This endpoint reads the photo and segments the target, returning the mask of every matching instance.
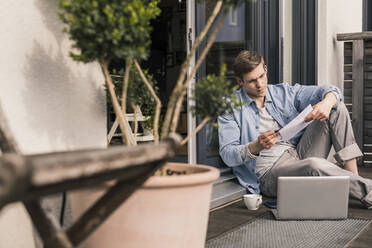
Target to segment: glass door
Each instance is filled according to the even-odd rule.
[[[234,9],[230,9],[222,25],[222,27],[212,47],[203,64],[199,70],[196,77],[196,83],[208,74],[219,74],[222,65],[226,64],[227,69],[226,76],[231,82],[232,86],[236,84],[232,66],[235,58],[241,50],[255,50],[260,52],[265,58],[269,69],[268,73],[269,83],[278,83],[280,67],[279,50],[280,46],[279,41],[279,4],[277,0],[251,0],[243,2]],[[246,193],[245,189],[238,183],[230,168],[225,165],[219,155],[218,148],[218,131],[216,125],[211,123],[205,126],[197,135],[196,142],[197,163],[210,165],[220,169],[221,175],[219,179],[214,184],[212,193],[211,208],[217,207],[228,202],[234,201]],[[200,33],[217,2],[213,0],[196,1],[195,21],[196,35]],[[201,120],[197,119],[198,124]]]
[[[197,76],[196,81],[208,74],[218,74],[223,63],[227,65],[226,77],[231,80],[232,86],[236,83],[232,68],[233,60],[241,50],[254,50],[258,51],[263,55],[268,66],[268,75],[269,83],[279,83],[280,56],[279,21],[279,4],[277,0],[250,0],[242,3],[234,9],[230,9],[224,21],[221,29],[204,63],[199,70]],[[226,167],[220,158],[218,152],[218,135],[215,125],[209,124],[197,135],[197,162],[214,166],[223,169]],[[205,0],[196,3],[196,35],[200,32],[214,7],[216,2],[212,0]]]
[[[234,9],[229,10],[222,25],[222,27],[214,43],[203,64],[199,70],[197,76],[196,81],[200,78],[204,77],[208,74],[219,74],[222,65],[226,64],[227,68],[226,75],[234,84],[234,75],[232,69],[233,60],[238,53],[244,49],[253,49],[253,37],[247,31],[247,19],[251,15],[247,15],[247,3],[242,3],[241,5]],[[217,130],[214,125],[209,124],[200,131],[197,137],[197,163],[208,164],[222,169],[226,167],[220,158],[218,152],[218,137]],[[196,34],[200,33],[212,11],[215,5],[216,1],[210,0],[205,0],[196,3]]]

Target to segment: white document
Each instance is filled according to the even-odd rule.
[[[287,141],[291,139],[293,137],[299,132],[308,126],[312,121],[306,122],[305,121],[306,116],[310,113],[313,109],[311,105],[308,105],[300,114],[285,126],[283,128],[278,131],[279,138],[277,139],[280,141]]]

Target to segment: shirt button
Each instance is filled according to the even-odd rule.
[[[257,129],[260,127],[256,126],[256,130]]]

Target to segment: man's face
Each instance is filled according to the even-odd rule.
[[[237,79],[238,83],[245,91],[252,100],[253,100],[266,96],[267,88],[267,66],[262,63],[264,62],[261,62],[254,70],[248,73],[244,74],[242,79],[238,78]]]

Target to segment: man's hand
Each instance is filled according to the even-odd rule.
[[[326,121],[329,117],[332,107],[337,103],[337,99],[334,92],[328,92],[322,101],[313,106],[313,108],[312,112],[307,115],[305,119],[305,123],[306,122],[313,120]]]
[[[258,155],[260,151],[266,148],[266,149],[270,149],[276,142],[278,138],[278,135],[273,130],[269,130],[259,135],[257,140],[251,143],[249,147],[251,153],[255,155]]]

